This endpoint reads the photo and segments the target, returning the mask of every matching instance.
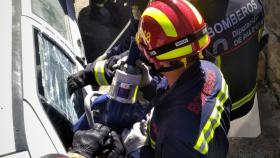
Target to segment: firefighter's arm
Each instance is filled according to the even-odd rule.
[[[143,61],[139,60],[136,61],[136,65],[139,69],[140,68],[142,75],[141,84],[139,85],[140,89],[143,93],[143,96],[146,100],[151,101],[157,96],[159,96],[161,95],[167,90],[168,86],[167,79],[159,74],[160,73],[156,73],[152,75],[151,75],[149,67]]]
[[[121,58],[128,54],[125,52],[120,55],[113,56],[108,59],[104,60],[96,61],[87,65],[84,70],[82,70],[74,74],[70,75],[67,79],[67,84],[70,95],[71,94],[78,89],[88,85],[100,86],[103,85],[109,85],[111,82],[115,72],[116,67],[114,67]]]
[[[99,61],[91,63],[88,64],[85,69],[71,75],[67,77],[67,84],[68,90],[70,95],[76,91],[76,90],[84,87],[88,85],[100,86],[102,83],[103,85],[108,82],[105,76],[105,70],[104,72],[106,62],[108,62],[105,60],[103,61]]]

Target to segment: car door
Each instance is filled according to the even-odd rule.
[[[83,57],[83,47],[76,42],[80,39],[79,32],[75,30],[77,25],[74,18],[70,16],[73,10],[69,10],[70,5],[68,0],[22,0],[21,32],[22,52],[22,69],[24,109],[25,130],[28,147],[31,157],[40,157],[47,154],[54,153],[60,153],[65,154],[66,150],[71,144],[73,133],[70,127],[77,121],[79,114],[75,104],[69,95],[67,87],[66,80],[69,75],[82,69],[82,64],[81,60],[76,60]],[[76,98],[73,100],[79,103],[80,100]],[[83,96],[78,92],[77,96]],[[79,105],[83,103],[81,101]]]

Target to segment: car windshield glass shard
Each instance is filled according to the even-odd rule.
[[[42,80],[42,84],[44,93],[44,97],[45,97],[48,104],[52,106],[62,114],[66,116],[68,120],[69,120],[73,123],[77,122],[78,117],[74,107],[74,103],[71,100],[68,92],[66,80],[69,75],[77,72],[77,68],[67,56],[56,46],[41,34],[37,34],[38,40],[41,65]]]
[[[67,13],[67,10],[65,0],[32,0],[32,12],[44,20],[57,30],[62,36],[68,40],[69,40],[69,36],[67,32],[68,28],[68,22],[66,17]]]

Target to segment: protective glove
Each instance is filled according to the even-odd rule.
[[[72,95],[72,93],[78,89],[83,87],[89,84],[90,84],[90,82],[89,78],[84,70],[82,70],[78,72],[69,76],[67,79],[67,84],[68,90],[70,95]]]
[[[119,56],[113,56],[108,59],[104,62],[100,61],[96,61],[87,65],[85,69],[78,72],[69,76],[67,79],[67,84],[68,90],[70,95],[78,89],[88,85],[90,84],[95,85],[99,85],[96,80],[94,75],[95,73],[95,69],[96,65],[100,62],[104,64],[104,66],[105,78],[108,83],[110,83],[114,75],[116,69],[112,68],[122,56],[118,55]]]
[[[131,129],[124,129],[121,135],[122,135],[122,138],[124,146],[126,150],[126,155],[128,155],[134,151],[135,151],[140,148],[148,144],[146,142],[147,136],[146,138],[147,132],[146,134],[147,128],[147,122],[143,120],[144,121],[138,122],[136,122]]]
[[[128,55],[128,51],[127,51],[123,53],[122,54],[113,56],[108,59],[107,60],[105,64],[105,71],[107,76],[111,78],[113,78],[116,69],[119,68],[119,67],[123,60],[124,63],[125,57],[126,56]]]
[[[73,153],[78,153],[88,158],[94,157],[94,156],[98,155],[99,152],[105,141],[104,142],[106,135],[107,137],[110,131],[110,130],[108,127],[98,123],[95,123],[93,127],[89,130],[81,131],[77,131],[74,135],[72,145],[72,149],[68,152]]]
[[[124,158],[124,148],[122,143],[120,139],[118,134],[114,131],[111,131],[109,135],[106,140],[104,147],[107,149],[108,149],[105,153],[106,156],[104,157],[111,158]]]
[[[141,83],[139,86],[140,87],[144,87],[150,84],[152,80],[152,78],[149,72],[149,68],[145,63],[140,60],[137,60],[135,63],[138,68],[140,68],[141,72],[142,72],[142,76]]]
[[[111,67],[116,70],[117,69],[119,69],[121,65],[122,65],[127,61],[128,55],[126,55],[124,56],[117,61],[118,62]]]

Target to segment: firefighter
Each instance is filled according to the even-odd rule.
[[[157,88],[158,82],[150,76],[148,67],[142,62],[138,61],[137,64],[142,71],[143,77],[141,86],[146,98],[150,100],[155,106],[148,124],[148,129],[149,143],[153,150],[144,144],[134,146],[133,143],[139,143],[139,141],[134,141],[136,137],[132,137],[133,140],[123,142],[129,156],[135,156],[134,152],[140,150],[140,155],[144,157],[154,156],[159,157],[226,157],[228,150],[228,141],[226,136],[229,129],[229,116],[231,105],[228,92],[228,87],[219,69],[213,64],[209,62],[201,60],[202,56],[201,52],[209,44],[210,40],[206,30],[206,26],[203,19],[195,8],[187,2],[182,0],[172,1],[165,0],[152,2],[144,12],[140,20],[140,27],[137,35],[139,43],[139,46],[151,63],[155,65],[155,68],[165,76],[168,80],[168,90],[163,94],[158,94]],[[124,140],[132,133],[127,131],[123,136]],[[91,143],[81,144],[80,147],[86,148]],[[138,147],[142,146],[142,149],[134,149],[130,146]],[[143,155],[145,149],[154,153],[145,152],[147,155]],[[134,125],[133,129],[139,127]],[[133,135],[135,130],[131,130]],[[85,134],[81,133],[81,136]]]
[[[224,75],[224,76],[228,83],[231,97],[233,104],[231,116],[231,120],[239,118],[247,114],[251,109],[254,103],[254,99],[256,91],[256,81],[258,57],[259,53],[264,47],[266,44],[268,39],[268,35],[264,28],[264,14],[262,2],[261,0],[249,0],[241,1],[226,0],[228,1],[221,0],[219,3],[211,1],[206,1],[188,0],[198,8],[207,23],[209,34],[212,40],[211,41],[209,47],[204,50],[205,55],[205,59],[213,62],[220,68]],[[128,44],[122,44],[112,49],[101,57],[102,60],[107,54],[109,57],[121,52],[126,49]],[[138,22],[137,20],[134,20],[132,27],[129,29],[133,30],[130,35],[134,35]]]
[[[124,145],[126,149],[128,157],[159,157],[171,158],[169,157],[190,158],[225,158],[228,152],[228,143],[227,134],[229,129],[231,101],[229,97],[228,87],[219,69],[212,62],[201,60],[203,57],[202,52],[209,44],[210,40],[204,20],[196,8],[188,2],[183,0],[157,0],[150,3],[143,13],[141,17],[137,34],[138,45],[150,62],[155,65],[155,68],[167,78],[169,88],[163,95],[157,95],[156,85],[152,78],[149,74],[149,70],[145,63],[137,60],[137,64],[142,71],[143,75],[141,91],[142,90],[145,98],[150,100],[154,107],[151,113],[151,119],[148,120],[147,135],[148,135],[150,148],[145,143],[143,135],[138,137],[139,130],[134,129],[140,127],[137,123],[130,132],[126,131],[123,135]],[[146,151],[153,151],[152,154]]]
[[[211,43],[205,50],[205,55],[207,59],[216,63],[216,64],[221,70],[229,86],[230,97],[231,97],[233,104],[231,112],[231,120],[239,118],[247,114],[251,109],[253,105],[257,86],[256,82],[258,63],[258,57],[260,52],[266,44],[268,40],[268,35],[264,28],[264,10],[262,0],[221,0],[217,1],[211,0],[206,1],[196,0],[190,0],[198,9],[207,22],[209,35],[211,36]]]
[[[129,6],[131,10],[132,16],[130,19],[130,23],[129,26],[125,32],[127,32],[122,34],[120,43],[115,46],[102,54],[102,55],[97,58],[97,61],[107,59],[113,56],[118,55],[124,52],[129,49],[130,41],[131,37],[135,37],[136,32],[137,32],[138,25],[141,14],[146,7],[149,1],[150,0],[128,0],[128,6]]]
[[[79,12],[78,21],[79,26],[84,45],[86,58],[88,62],[92,62],[105,51],[110,44],[122,29],[125,25],[128,20],[129,20],[130,14],[129,15],[130,10],[128,7],[124,7],[122,1],[104,0],[89,0],[89,6],[85,7]]]
[[[125,58],[130,54],[135,58],[145,60],[144,55],[138,57],[140,53],[138,48],[135,43],[135,39],[129,35],[131,35],[135,36],[137,30],[134,24],[130,33],[126,40],[119,45],[107,52],[95,61],[87,65],[84,70],[82,70],[68,77],[67,82],[68,88],[70,95],[78,89],[83,87],[87,85],[92,85],[96,87],[103,85],[111,85],[112,79],[116,71],[121,63],[125,62]],[[114,99],[106,94],[97,98],[92,105],[92,109],[100,111],[95,115],[95,121],[102,123],[109,126],[114,129],[118,132],[124,128],[131,127],[135,121],[139,121],[146,113],[150,108],[148,102],[142,99],[138,99],[134,104],[115,101],[112,101],[117,99]],[[132,9],[133,14],[133,18],[135,22],[139,20],[140,14],[144,9],[149,1],[146,0],[132,0],[128,2]],[[165,90],[167,85],[167,82],[165,78],[155,73],[151,73],[154,77],[158,84],[158,93]],[[74,131],[79,130],[83,130],[90,129],[85,115],[84,115],[79,118],[79,120],[74,127]],[[131,50],[127,50],[130,48],[130,44],[135,44],[135,49]],[[137,94],[137,98],[141,98],[141,94]]]

